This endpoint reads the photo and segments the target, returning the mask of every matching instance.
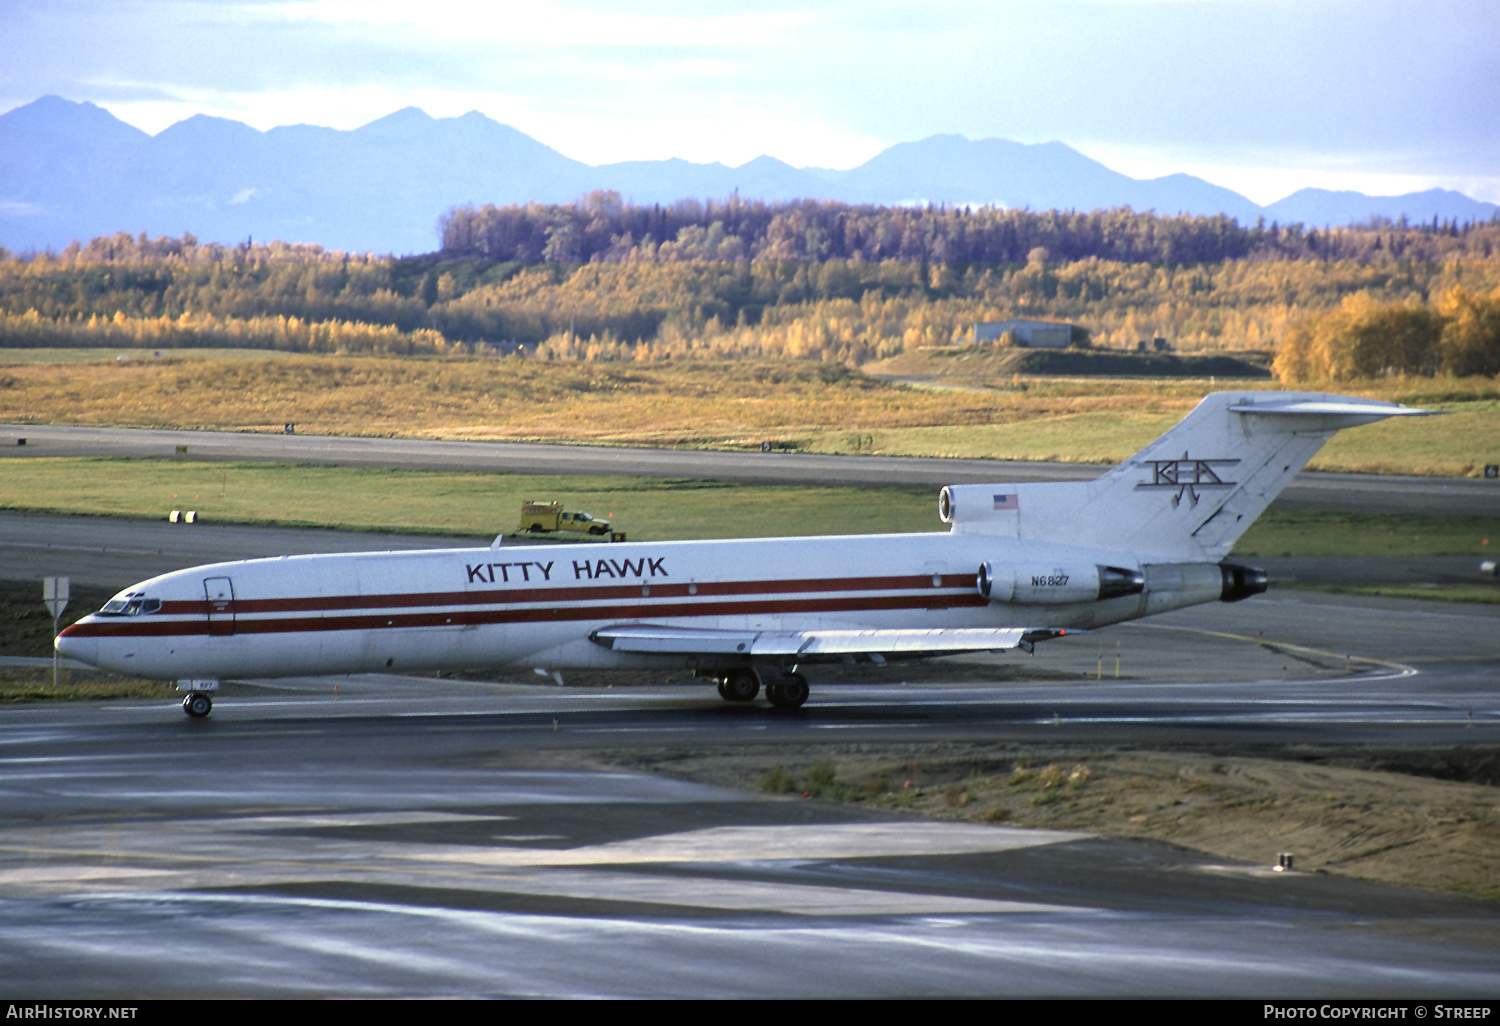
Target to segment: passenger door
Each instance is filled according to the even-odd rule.
[[[233,587],[230,577],[213,577],[204,579],[208,632],[209,636],[226,636],[235,634],[235,608]]]

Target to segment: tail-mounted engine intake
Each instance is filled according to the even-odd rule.
[[[1145,586],[1145,574],[1138,570],[1093,564],[995,564],[987,562],[980,566],[977,576],[979,593],[991,602],[1025,604],[1057,604],[1096,601],[1141,593]]]
[[[1268,587],[1268,573],[1263,570],[1234,564],[1220,563],[1223,583],[1220,600],[1226,602],[1236,602],[1251,596],[1266,592]]]

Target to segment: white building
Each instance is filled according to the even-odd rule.
[[[1044,320],[1015,320],[975,323],[973,335],[975,345],[995,342],[1007,333],[1012,333],[1016,346],[1044,348],[1067,348],[1071,343],[1072,325],[1067,322]]]

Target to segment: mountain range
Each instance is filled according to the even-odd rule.
[[[674,159],[588,166],[477,112],[439,120],[410,107],[350,131],[306,125],[282,126],[263,132],[235,121],[198,114],[151,136],[94,105],[48,96],[0,115],[0,245],[14,252],[41,251],[119,231],[176,236],[188,231],[202,240],[232,243],[247,239],[316,242],[333,249],[408,254],[436,249],[438,220],[447,209],[468,204],[565,203],[595,189],[618,191],[628,203],[667,204],[688,198],[813,199],[875,204],[1001,205],[1009,208],[1090,210],[1123,206],[1164,214],[1227,215],[1247,225],[1257,219],[1314,226],[1357,224],[1376,216],[1419,223],[1489,221],[1500,208],[1444,189],[1387,198],[1306,188],[1264,208],[1232,191],[1183,173],[1142,181],[1119,173],[1057,141],[1035,145],[943,135],[893,146],[849,171],[796,167],[763,155],[736,168]]]

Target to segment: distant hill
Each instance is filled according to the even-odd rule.
[[[1009,208],[1093,210],[1124,206],[1171,215],[1181,213],[1204,215],[1224,214],[1252,222],[1262,211],[1244,196],[1185,174],[1144,181],[1122,175],[1058,142],[1028,145],[997,139],[971,141],[955,135],[938,135],[919,142],[896,144],[857,168],[828,175],[824,196],[852,202],[900,203],[995,204]]]
[[[1350,191],[1334,191],[1307,188],[1265,207],[1266,217],[1284,224],[1298,222],[1313,226],[1362,224],[1373,219],[1381,219],[1395,223],[1407,222],[1414,225],[1429,224],[1435,219],[1442,223],[1486,222],[1495,217],[1497,205],[1478,201],[1453,191],[1436,189],[1401,196],[1373,197]]]
[[[233,243],[248,237],[322,243],[331,248],[401,253],[422,252],[435,248],[437,217],[454,205],[496,199],[567,201],[589,187],[588,166],[571,160],[515,130],[477,114],[438,120],[410,107],[350,132],[300,124],[260,132],[237,122],[200,116],[185,120],[152,137],[121,123],[99,107],[48,97],[0,117],[0,243],[13,250],[64,246],[68,241],[121,231],[174,235],[190,231],[201,239]]]
[[[437,120],[410,107],[351,131],[296,124],[261,132],[235,121],[198,115],[152,136],[122,122],[98,106],[48,96],[0,116],[0,245],[19,252],[52,248],[119,231],[177,236],[188,231],[203,240],[231,243],[250,238],[320,243],[331,248],[404,254],[435,250],[438,218],[452,207],[473,204],[564,203],[594,189],[617,190],[628,203],[665,204],[686,198],[825,199],[864,204],[995,204],[1013,208],[1090,210],[1125,206],[1164,214],[1229,215],[1247,224],[1259,217],[1316,226],[1361,223],[1375,216],[1421,224],[1433,220],[1488,221],[1498,207],[1441,190],[1393,198],[1305,189],[1265,209],[1229,190],[1185,174],[1140,181],[1120,174],[1058,142],[1028,145],[997,139],[971,141],[951,134],[895,145],[853,170],[799,169],[763,155],[737,168],[672,159],[591,166],[567,157],[524,134],[475,112]]]

